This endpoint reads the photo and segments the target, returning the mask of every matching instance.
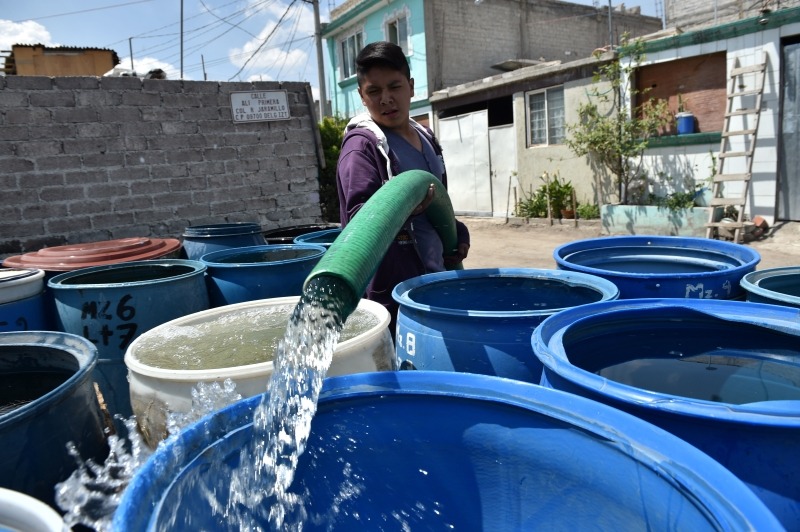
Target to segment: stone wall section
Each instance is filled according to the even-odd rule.
[[[0,206],[0,257],[33,251],[49,246],[140,236],[179,238],[186,226],[247,221],[259,223],[264,229],[321,222],[318,179],[320,158],[319,134],[309,84],[298,82],[227,83],[178,80],[147,80],[131,77],[44,77],[0,76],[0,188],[3,200]],[[231,110],[231,91],[286,91],[291,119],[266,122],[234,123]]]

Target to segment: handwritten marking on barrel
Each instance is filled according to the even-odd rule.
[[[98,301],[84,302],[82,307],[81,320],[89,322],[83,325],[83,336],[95,344],[102,343],[103,346],[108,346],[111,338],[118,334],[120,339],[119,349],[125,349],[135,337],[138,329],[138,324],[130,321],[136,316],[136,308],[129,304],[133,298],[129,293],[119,299],[112,315],[111,311],[112,301]],[[97,320],[112,320],[115,316],[126,323],[122,323],[116,326],[114,331],[107,323],[103,323],[99,330],[93,331],[91,325],[97,325]],[[99,333],[99,338],[93,336]]]

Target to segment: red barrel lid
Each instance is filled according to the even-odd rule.
[[[28,268],[37,268],[47,271],[72,271],[80,268],[132,261],[153,259],[162,257],[180,248],[181,244],[178,239],[163,239],[143,237],[131,237],[114,240],[50,247],[26,254],[9,257],[2,262],[5,267]]]

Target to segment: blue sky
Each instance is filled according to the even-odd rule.
[[[318,84],[312,5],[302,0],[71,0],[0,0],[0,50],[10,50],[11,44],[33,44],[109,48],[117,51],[123,67],[130,68],[132,47],[135,71],[145,72],[153,68],[163,68],[171,79],[179,79],[182,56],[184,78],[198,80],[252,80],[309,81],[316,97]],[[656,0],[630,0],[625,6],[641,5],[643,14],[656,16]],[[330,7],[340,5],[345,0],[320,0],[321,21],[327,22]],[[607,0],[575,0],[575,4],[608,6]],[[183,53],[181,57],[181,6],[183,10]]]

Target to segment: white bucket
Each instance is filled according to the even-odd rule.
[[[187,413],[192,407],[192,389],[200,382],[232,380],[236,385],[236,391],[245,398],[263,393],[273,370],[273,361],[228,366],[233,356],[251,357],[254,348],[263,347],[264,337],[256,330],[260,324],[265,329],[280,329],[280,339],[291,314],[299,300],[299,295],[237,303],[199,312],[169,321],[144,333],[130,344],[123,359],[128,369],[131,405],[141,432],[149,445],[153,446],[166,437],[166,418],[169,412]],[[396,369],[396,357],[388,326],[390,319],[388,311],[380,304],[362,298],[356,310],[345,323],[342,338],[336,347],[327,376]],[[196,369],[200,351],[203,357],[219,356],[224,366],[211,369]],[[363,319],[365,330],[353,331]],[[275,319],[267,319],[257,313],[267,313]],[[158,356],[159,361],[152,361],[147,357]],[[244,333],[253,337],[245,339],[240,336]]]
[[[52,508],[41,501],[25,494],[0,487],[0,530],[35,532],[63,532],[68,530],[59,514]]]

